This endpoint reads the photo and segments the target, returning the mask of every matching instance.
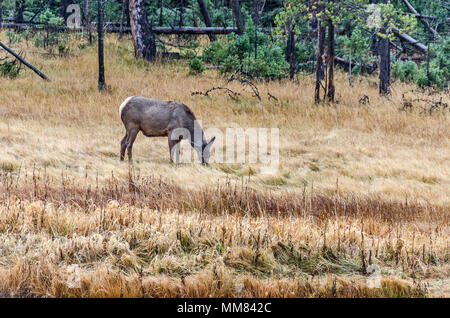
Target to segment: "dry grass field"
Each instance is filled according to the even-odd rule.
[[[390,98],[379,98],[376,78],[359,77],[350,88],[345,73],[337,74],[337,105],[313,105],[313,77],[301,76],[295,81],[257,82],[263,100],[253,97],[251,91],[237,82],[229,83],[214,69],[199,75],[190,75],[185,61],[159,61],[153,64],[135,60],[130,41],[119,42],[112,36],[105,41],[107,92],[97,91],[97,56],[95,47],[79,48],[75,40],[66,56],[48,56],[25,41],[12,47],[27,53],[25,57],[53,80],[46,83],[26,69],[17,79],[0,78],[0,295],[26,297],[411,297],[450,297],[450,112],[446,109],[429,114],[420,111],[420,103],[411,111],[400,111],[403,93],[408,98],[420,96],[450,102],[448,91],[430,97],[420,92],[411,92],[412,86],[395,82]],[[190,106],[205,128],[250,127],[280,128],[280,166],[278,171],[268,171],[259,164],[170,164],[167,138],[146,138],[140,133],[134,146],[134,167],[119,161],[120,141],[125,132],[118,114],[118,107],[126,97],[135,95],[180,101]],[[226,86],[242,93],[238,102],[219,92],[214,92],[208,97],[190,94],[195,91],[204,91],[214,86]],[[372,286],[374,275],[369,273],[375,264],[380,270],[380,284]],[[364,105],[358,102],[366,94],[371,102]],[[268,99],[268,91],[279,100]]]

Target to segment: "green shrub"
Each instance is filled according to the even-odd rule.
[[[201,60],[200,59],[195,57],[195,58],[192,59],[188,61],[188,64],[190,68],[190,73],[194,74],[198,74],[203,72],[204,71],[204,67]]]
[[[67,49],[66,45],[62,44],[59,44],[58,47],[58,51],[60,55],[63,55],[66,51]]]
[[[209,46],[204,49],[203,54],[203,60],[210,63],[219,64],[223,63],[227,57],[228,53],[228,43],[224,41],[213,41]]]
[[[6,36],[8,40],[9,44],[13,44],[22,42],[23,38],[23,35],[19,34],[21,33],[16,33],[11,31],[7,31],[6,34]]]
[[[417,74],[419,70],[419,69],[416,63],[412,61],[407,61],[405,62],[399,61],[393,65],[392,69],[392,73],[393,77],[399,79],[404,82],[410,81],[414,79]]]
[[[315,59],[316,50],[315,45],[311,42],[300,42],[295,45],[297,64],[298,62],[298,69],[301,70],[305,71],[309,71],[313,70],[314,63],[315,63],[314,59]]]
[[[289,67],[284,54],[284,44],[270,41],[267,35],[260,32],[256,32],[251,20],[247,25],[245,33],[239,36],[233,34],[227,37],[226,40],[219,40],[211,43],[203,52],[203,61],[216,64],[220,66],[220,71],[225,74],[233,73],[237,71],[242,71],[252,78],[259,78],[269,80],[283,78],[286,74]],[[257,52],[255,58],[255,41],[257,45]]]
[[[44,43],[43,39],[39,37],[35,37],[34,40],[34,46],[38,48],[43,47]]]
[[[392,72],[393,77],[401,80],[402,81],[414,81],[414,83],[420,87],[431,86],[441,88],[445,88],[449,84],[450,76],[450,39],[444,39],[432,45],[430,49],[430,63],[426,62],[423,63],[419,66],[415,63],[411,61],[403,62],[399,61],[393,65]]]
[[[0,75],[3,77],[7,77],[14,78],[18,76],[20,71],[20,65],[14,61],[12,61],[12,62],[7,60],[0,64]]]
[[[187,59],[192,59],[196,57],[197,55],[195,51],[191,50],[187,50],[182,53],[182,56]]]

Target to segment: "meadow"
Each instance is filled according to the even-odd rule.
[[[97,47],[83,46],[75,39],[64,56],[45,54],[27,41],[12,46],[26,53],[26,58],[52,79],[46,83],[26,69],[15,79],[0,76],[0,295],[6,297],[438,297],[450,297],[449,233],[450,229],[450,113],[448,108],[429,113],[419,101],[407,110],[400,110],[407,100],[417,98],[450,101],[448,90],[431,95],[408,84],[394,83],[389,98],[379,97],[376,77],[357,77],[350,88],[346,73],[337,73],[337,104],[313,105],[314,78],[301,74],[293,81],[256,82],[262,100],[253,97],[251,89],[236,82],[230,83],[213,68],[197,76],[190,74],[185,60],[160,59],[152,64],[134,59],[131,41],[108,36],[105,45],[107,91],[99,92],[97,88]],[[134,165],[119,161],[120,141],[125,132],[118,113],[119,106],[126,97],[136,95],[183,102],[190,107],[206,128],[249,127],[280,128],[280,165],[278,171],[268,171],[260,164],[170,164],[166,138],[147,138],[140,134],[133,147]],[[210,96],[192,95],[195,91],[205,91],[217,85],[241,92],[238,101],[221,92],[212,92]]]

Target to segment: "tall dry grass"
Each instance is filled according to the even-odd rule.
[[[79,48],[74,40],[68,56],[51,58],[29,45],[27,58],[51,78],[47,84],[27,71],[15,80],[0,78],[0,237],[0,294],[30,297],[395,297],[449,296],[449,255],[448,250],[450,188],[449,113],[443,110],[430,115],[417,110],[401,112],[403,93],[412,89],[409,85],[394,83],[392,96],[387,99],[378,96],[374,78],[360,78],[351,89],[342,74],[338,75],[338,105],[312,105],[313,79],[302,75],[295,81],[257,83],[263,98],[260,102],[236,82],[228,84],[214,70],[192,77],[183,61],[162,61],[152,64],[134,60],[130,43],[110,37],[106,44],[107,92],[97,92],[95,47]],[[124,131],[117,113],[119,104],[130,94],[186,102],[207,127],[280,127],[280,170],[268,174],[259,164],[239,165],[212,164],[209,168],[194,164],[169,165],[166,140],[138,138],[134,148],[136,164],[131,168],[118,160],[119,143]],[[244,93],[238,102],[219,94],[209,97],[191,96],[191,92],[206,89],[222,84]],[[382,278],[378,289],[367,286],[368,268],[373,264],[380,267]],[[69,286],[72,264],[79,267],[79,286]],[[362,106],[358,101],[364,95],[369,96],[370,103]],[[268,99],[267,90],[278,98],[278,103]]]

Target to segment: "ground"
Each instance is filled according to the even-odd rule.
[[[97,91],[96,47],[78,45],[83,39],[76,39],[65,56],[44,54],[27,41],[12,46],[27,53],[26,58],[52,79],[47,83],[27,69],[15,79],[0,77],[0,169],[0,294],[28,297],[112,296],[137,297],[222,297],[399,297],[449,296],[450,146],[450,114],[447,109],[428,114],[419,108],[402,112],[403,99],[420,96],[449,102],[448,92],[429,96],[407,84],[394,83],[391,97],[379,97],[375,77],[357,77],[351,88],[344,72],[337,75],[337,103],[333,105],[313,105],[314,79],[308,75],[301,75],[294,81],[256,82],[262,101],[254,97],[250,89],[236,82],[230,83],[214,69],[199,75],[191,75],[185,61],[158,61],[152,64],[135,60],[130,40],[119,41],[111,35],[106,41],[106,71],[107,91]],[[125,132],[118,113],[119,106],[126,97],[136,95],[183,102],[189,106],[206,128],[261,127],[280,129],[280,165],[278,170],[267,170],[260,164],[170,164],[167,138],[147,138],[140,134],[135,142],[133,166],[119,160],[120,141]],[[190,93],[223,85],[242,94],[237,102],[222,92],[212,92],[209,97]],[[380,284],[370,285],[378,274],[369,274],[372,264],[380,270]],[[359,103],[364,94],[369,97],[369,103]]]

